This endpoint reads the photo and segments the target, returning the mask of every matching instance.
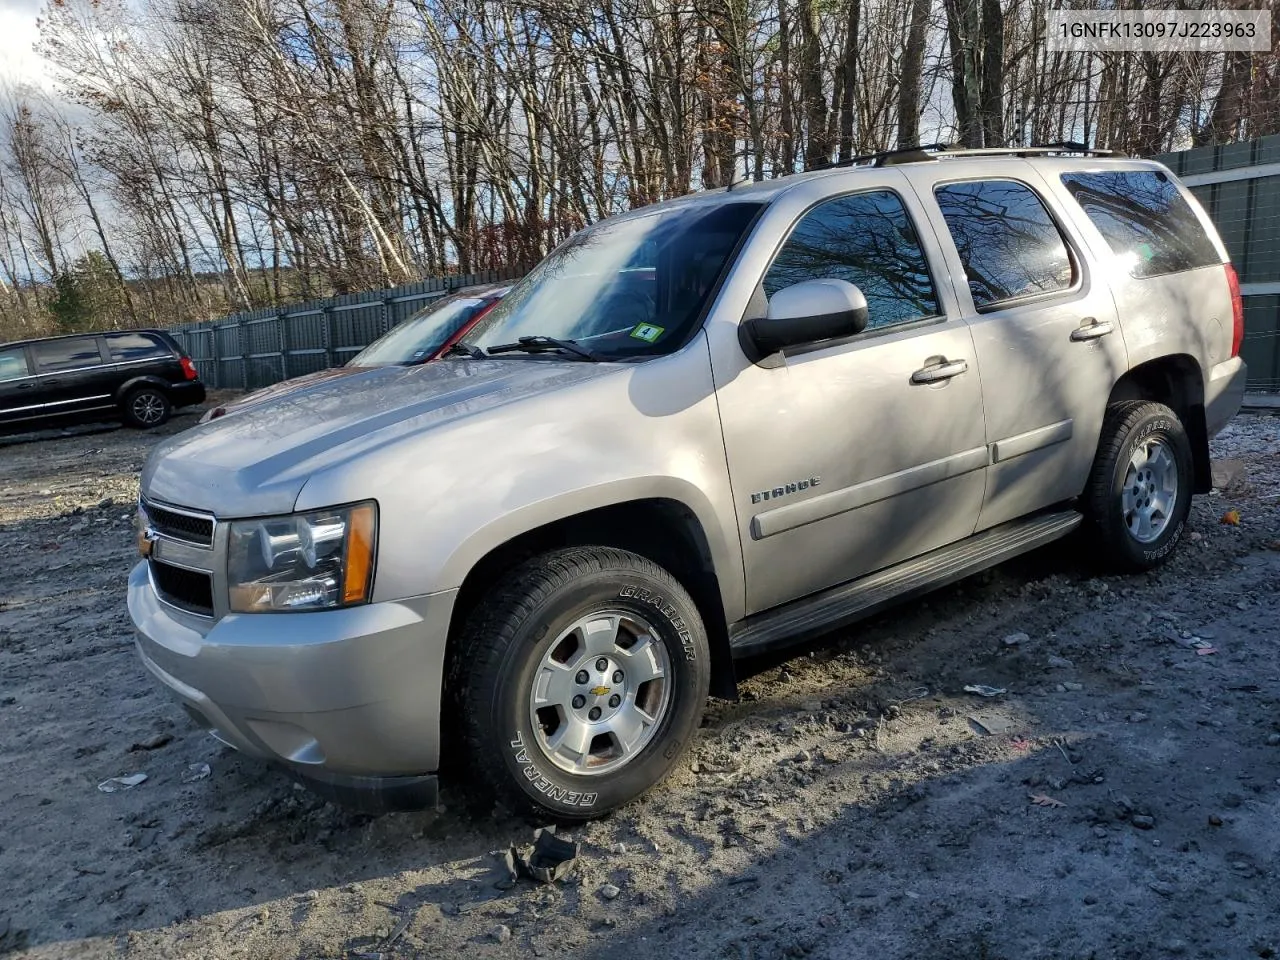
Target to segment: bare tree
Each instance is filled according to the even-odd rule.
[[[657,0],[56,0],[42,18],[42,48],[75,110],[63,112],[45,99],[14,95],[0,105],[0,321],[6,331],[47,325],[52,279],[97,253],[121,307],[107,322],[160,323],[399,283],[429,274],[532,262],[583,224],[627,209],[748,175],[762,179],[927,139],[978,146],[1081,139],[1141,154],[1280,131],[1280,65],[1275,54],[1050,53],[1043,33],[1050,0]]]

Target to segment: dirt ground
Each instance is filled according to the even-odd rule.
[[[762,667],[735,704],[714,702],[688,762],[668,784],[607,819],[566,832],[583,845],[578,871],[564,884],[499,889],[496,850],[532,842],[532,824],[463,804],[461,791],[446,782],[441,811],[368,818],[323,803],[275,771],[227,750],[194,727],[144,673],[132,648],[123,588],[134,556],[131,527],[137,472],[157,435],[119,430],[0,446],[0,956],[47,958],[581,957],[839,958],[985,960],[1044,958],[1264,958],[1280,956],[1280,418],[1241,417],[1214,444],[1223,491],[1197,499],[1190,533],[1171,563],[1152,576],[1096,577],[1082,544],[1059,544],[858,627],[837,646]],[[103,794],[99,782],[140,772],[149,778],[131,789]],[[1007,689],[990,700],[964,691],[971,683]],[[184,784],[184,773],[208,763],[210,776]],[[1219,522],[1228,509],[1239,510],[1239,526]],[[189,427],[186,415],[161,433]]]

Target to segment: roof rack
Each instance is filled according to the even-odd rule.
[[[811,168],[817,170],[866,165],[877,167],[910,163],[934,161],[942,157],[1012,156],[1017,157],[1040,156],[1059,154],[1075,154],[1092,156],[1121,157],[1126,155],[1118,151],[1088,147],[1081,143],[1070,141],[1019,147],[967,148],[945,143],[936,143],[887,151],[830,162]]]
[[[940,152],[952,149],[950,145],[942,143],[931,144],[857,156],[841,160],[831,161],[813,166],[808,170],[821,170],[866,165],[882,166],[892,158],[903,156],[903,159],[892,162],[909,162],[907,158],[922,160],[933,160],[932,152]]]

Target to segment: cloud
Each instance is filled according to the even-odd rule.
[[[38,39],[37,20],[39,9],[39,0],[0,0],[0,79],[30,84],[47,89],[53,85],[48,66],[42,58],[34,52],[33,47]]]

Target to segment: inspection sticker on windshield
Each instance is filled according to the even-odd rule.
[[[655,342],[663,333],[665,329],[664,327],[646,323],[639,323],[630,333],[631,337],[651,343]]]

